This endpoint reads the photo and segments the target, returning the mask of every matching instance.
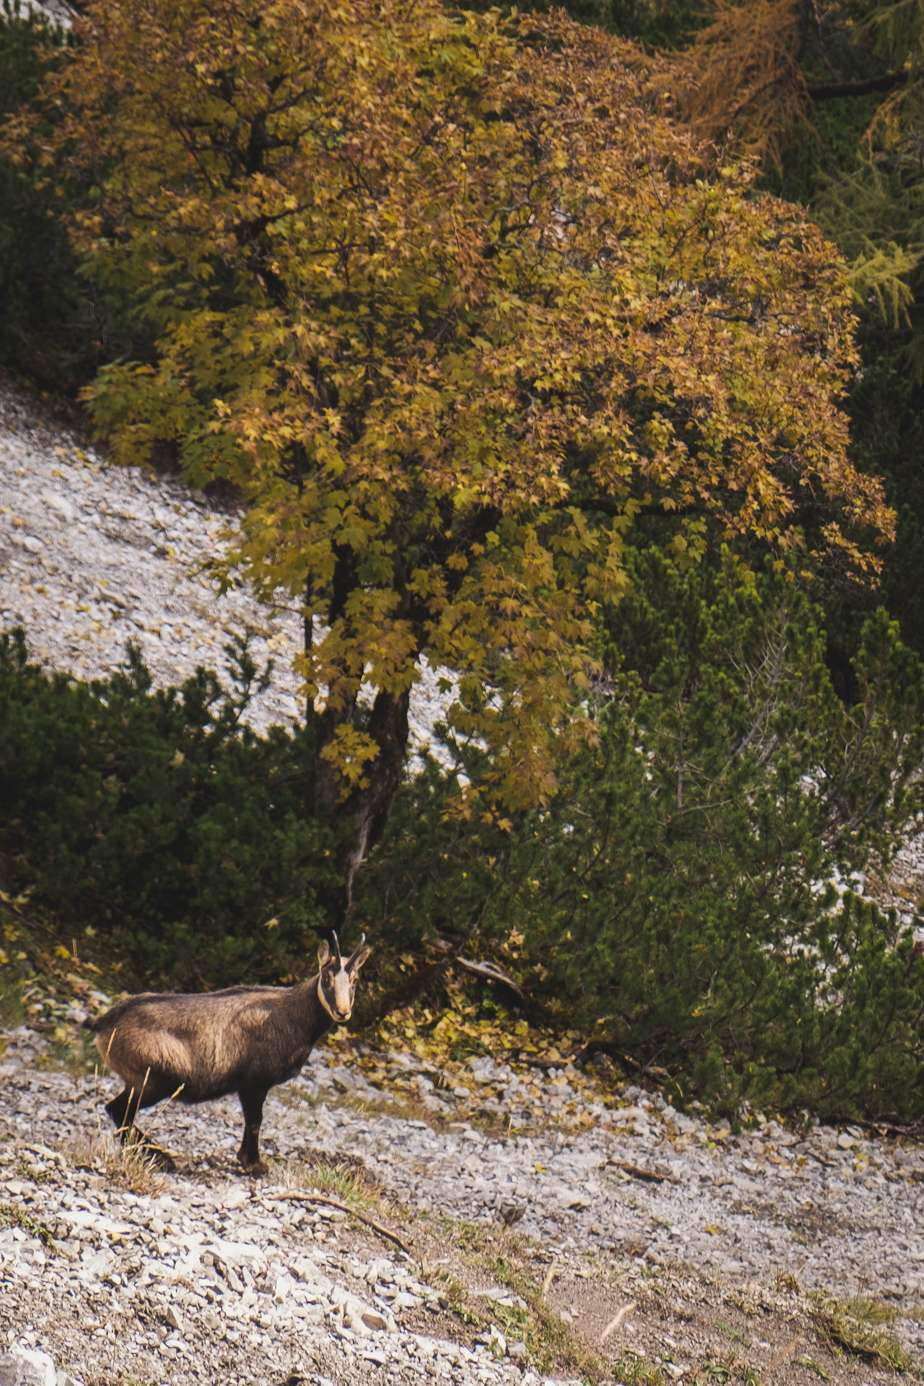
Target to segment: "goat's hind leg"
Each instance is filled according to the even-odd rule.
[[[161,1167],[168,1170],[175,1168],[174,1163],[169,1153],[144,1136],[135,1123],[136,1117],[139,1109],[153,1106],[168,1094],[159,1087],[148,1084],[138,1095],[133,1087],[127,1087],[115,1098],[105,1105],[105,1110],[113,1123],[122,1146],[129,1143],[139,1147]]]

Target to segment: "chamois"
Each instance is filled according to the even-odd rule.
[[[317,1042],[336,1024],[344,1024],[351,1016],[358,973],[370,954],[363,935],[353,953],[344,961],[335,933],[333,953],[325,940],[318,948],[319,973],[292,987],[240,986],[200,994],[142,993],[121,1001],[97,1019],[82,1022],[96,1035],[95,1044],[105,1064],[122,1079],[126,1087],[105,1108],[123,1143],[130,1137],[137,1112],[172,1096],[192,1105],[237,1092],[244,1115],[244,1131],[238,1158],[245,1169],[254,1173],[266,1172],[258,1153],[264,1101],[270,1088],[297,1075]]]

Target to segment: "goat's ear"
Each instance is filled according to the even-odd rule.
[[[364,965],[371,954],[372,950],[371,946],[366,946],[361,942],[349,959],[345,966],[350,973],[357,973]]]
[[[321,940],[318,947],[318,959],[319,965],[322,969],[330,960],[331,956],[331,950],[327,940]]]

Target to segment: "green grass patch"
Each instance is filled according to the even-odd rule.
[[[909,1372],[921,1377],[922,1371],[894,1335],[886,1331],[883,1325],[890,1323],[897,1317],[897,1311],[876,1301],[860,1297],[842,1300],[817,1292],[809,1298],[809,1314],[821,1336],[832,1346],[873,1364],[882,1366],[898,1373]]]
[[[18,1227],[28,1235],[37,1239],[48,1249],[53,1249],[57,1246],[54,1235],[46,1225],[22,1208],[17,1205],[2,1201],[0,1205],[0,1228]]]
[[[726,1382],[731,1386],[762,1386],[762,1379],[754,1368],[746,1362],[734,1357],[722,1357],[717,1359],[708,1359],[702,1364],[693,1377],[694,1386],[723,1386]]]
[[[623,1383],[623,1386],[668,1386],[668,1379],[661,1368],[634,1353],[626,1352],[613,1367],[613,1380]]]
[[[492,1300],[473,1305],[473,1296],[464,1291],[465,1304],[470,1320],[486,1327],[495,1324],[509,1337],[525,1343],[529,1360],[540,1372],[548,1374],[560,1369],[576,1372],[585,1380],[594,1383],[612,1380],[612,1365],[586,1344],[546,1301],[541,1284],[530,1263],[529,1249],[525,1239],[509,1229],[442,1218],[440,1223],[469,1271],[500,1285],[522,1301],[522,1305],[506,1305]],[[463,1304],[454,1301],[451,1306],[457,1314]],[[445,1288],[446,1277],[438,1276]]]

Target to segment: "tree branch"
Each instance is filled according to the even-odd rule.
[[[890,91],[907,83],[912,75],[908,69],[900,69],[877,77],[855,81],[850,81],[822,84],[806,87],[807,94],[811,100],[816,101],[860,96]]]

